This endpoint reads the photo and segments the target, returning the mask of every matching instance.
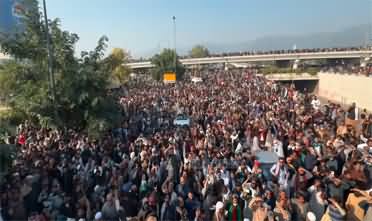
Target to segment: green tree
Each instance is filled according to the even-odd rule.
[[[192,49],[189,53],[189,55],[193,58],[199,58],[208,57],[209,55],[209,50],[205,47],[201,45],[197,45],[192,48]]]
[[[0,39],[1,51],[11,55],[14,59],[5,63],[0,66],[0,93],[7,98],[6,103],[15,111],[24,113],[30,120],[36,120],[40,123],[62,127],[71,127],[87,131],[91,134],[97,135],[120,120],[120,114],[114,98],[106,94],[111,82],[112,70],[106,63],[104,55],[108,40],[105,36],[99,39],[97,47],[93,50],[88,52],[82,52],[80,57],[75,57],[75,44],[79,39],[77,35],[60,29],[60,20],[49,21],[51,45],[53,50],[53,68],[56,84],[56,101],[52,102],[48,80],[47,51],[45,41],[45,31],[41,14],[37,9],[28,13],[25,20],[25,31],[14,38]],[[54,115],[54,106],[58,112]]]
[[[155,66],[153,70],[152,69],[152,74],[154,79],[159,81],[163,78],[162,77],[165,72],[171,72],[175,70],[174,59],[176,55],[175,51],[171,49],[163,49],[163,51],[159,54],[154,55],[151,59],[151,63]],[[176,74],[177,80],[182,80],[185,72],[185,68],[184,67],[179,60],[177,55],[176,62]]]
[[[119,84],[121,85],[128,81],[130,74],[131,70],[126,64],[129,62],[130,56],[129,52],[125,51],[124,49],[118,48],[114,48],[111,53],[105,60],[106,65],[108,65],[108,68],[112,74],[111,78],[114,84]]]
[[[60,83],[60,92],[61,96],[58,105],[59,115],[67,126],[74,127],[81,129],[86,129],[91,134],[98,135],[98,133],[107,129],[115,124],[120,122],[120,115],[115,98],[108,95],[107,90],[110,85],[111,72],[107,67],[103,58],[105,48],[107,47],[107,37],[101,37],[95,50],[88,52],[82,52],[81,58],[78,61],[77,69],[66,73],[66,77]]]

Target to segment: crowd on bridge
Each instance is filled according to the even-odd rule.
[[[330,52],[334,52],[353,51],[357,51],[362,50],[367,48],[364,47],[347,47],[343,48],[315,48],[305,49],[307,48],[301,49],[297,49],[277,50],[271,50],[263,51],[259,50],[240,52],[221,53],[219,54],[211,54],[210,57],[214,57],[237,56],[261,55],[282,54],[304,53],[313,53]],[[184,57],[187,58],[191,58],[189,57]]]
[[[308,48],[310,49],[305,48],[301,49],[271,50],[262,51],[262,50],[243,51],[237,52],[232,52],[212,53],[207,56],[209,57],[218,57],[235,56],[239,56],[260,55],[282,54],[304,53],[311,53],[332,52],[354,51],[368,50],[371,48],[359,46],[361,47],[350,47],[328,48]],[[143,62],[150,61],[147,59],[142,58],[138,59],[133,59],[129,62]],[[184,56],[180,56],[181,59],[188,59],[192,57],[189,55]]]
[[[371,64],[367,64],[364,66],[359,65],[361,64],[352,64],[338,63],[340,64],[328,65],[323,65],[321,68],[321,72],[333,73],[342,74],[347,74],[358,75],[362,76],[371,77],[372,75],[372,66]]]
[[[292,85],[283,85],[268,81],[254,74],[252,70],[228,71],[219,70],[202,77],[204,82],[194,83],[185,80],[173,85],[145,81],[127,84],[125,93],[118,98],[124,119],[120,127],[107,132],[99,139],[91,139],[88,134],[78,131],[41,128],[26,122],[18,127],[16,142],[20,150],[10,171],[0,189],[0,220],[77,220],[106,220],[171,221],[175,220],[210,221],[372,221],[372,193],[371,189],[372,167],[372,115],[364,111],[358,112],[354,104],[345,110],[339,105],[330,102],[322,104],[317,97],[306,92],[301,93]],[[179,127],[173,123],[178,114],[191,120],[189,125]]]

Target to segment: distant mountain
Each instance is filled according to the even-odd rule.
[[[295,36],[272,36],[260,37],[255,40],[242,43],[218,44],[208,44],[206,45],[212,53],[213,52],[217,53],[224,52],[234,52],[245,51],[260,50],[264,51],[269,50],[273,50],[292,49],[295,44],[298,49],[303,48],[316,48],[339,47],[345,47],[360,46],[365,45],[366,41],[368,44],[368,38],[372,39],[368,25],[360,25],[352,27],[336,32],[330,32],[316,33],[307,35]]]

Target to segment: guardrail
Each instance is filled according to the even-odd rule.
[[[299,53],[294,53],[276,54],[254,55],[232,56],[213,57],[207,58],[197,58],[181,59],[181,62],[185,64],[195,62],[208,62],[216,60],[221,60],[230,61],[232,60],[237,61],[242,60],[246,61],[247,59],[251,60],[255,60],[257,59],[261,61],[266,59],[273,60],[277,60],[298,59],[306,59],[329,58],[340,57],[351,58],[360,57],[368,55],[368,56],[372,55],[372,50],[366,50],[362,51],[347,51],[325,52],[321,52]]]

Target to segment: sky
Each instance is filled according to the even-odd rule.
[[[296,35],[303,35],[318,32],[336,31],[356,25],[368,24],[371,19],[372,8],[370,0],[47,0],[48,18],[61,18],[62,28],[80,35],[80,40],[77,46],[77,50],[89,50],[94,48],[100,36],[105,35],[109,38],[109,48],[120,47],[129,50],[133,57],[148,56],[161,48],[174,47],[173,26],[172,16],[176,16],[176,47],[182,49],[190,48],[197,44],[226,44],[240,42],[244,42],[265,36]]]

